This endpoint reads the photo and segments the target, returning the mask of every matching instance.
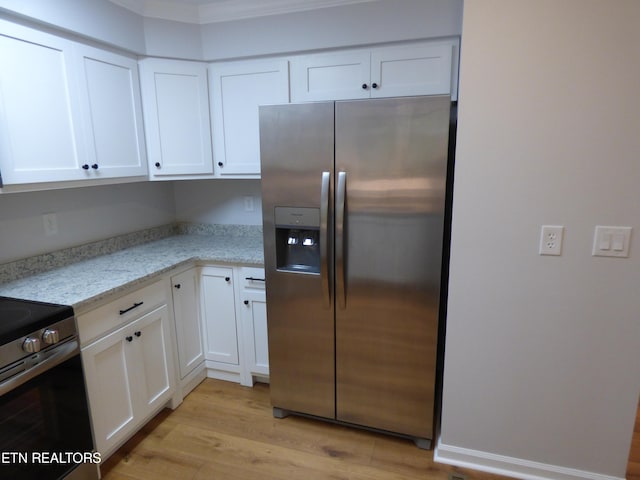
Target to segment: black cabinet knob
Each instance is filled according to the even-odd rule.
[[[131,342],[133,339],[133,337],[131,336],[126,336],[125,338],[127,342]]]
[[[378,85],[377,83],[372,83],[371,87],[375,89],[379,86]]]
[[[176,284],[175,283],[174,288],[179,289],[181,288],[181,284]]]
[[[218,162],[218,166],[221,167],[223,167],[223,162]]]
[[[82,169],[87,170],[90,168],[88,164],[83,164],[82,167]]]
[[[362,85],[362,89],[366,90],[368,87],[369,86],[365,83],[363,84]]]
[[[160,168],[161,166],[160,162],[155,162],[155,166],[156,168]]]
[[[141,335],[141,331],[137,331],[135,333],[134,331],[134,335],[137,337],[140,337]]]
[[[230,277],[225,277],[225,281],[228,282],[230,281]]]
[[[92,164],[91,167],[92,169],[97,170],[99,168],[98,164]]]
[[[249,305],[249,301],[248,300],[244,300],[244,302],[242,302],[246,305]]]

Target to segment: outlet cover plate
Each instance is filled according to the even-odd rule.
[[[542,225],[541,230],[539,250],[539,255],[550,255],[559,256],[562,252],[562,247],[564,228],[563,226],[551,225]]]
[[[45,236],[50,237],[48,236],[53,236],[58,234],[58,230],[57,217],[56,213],[47,213],[42,215],[43,224]]]

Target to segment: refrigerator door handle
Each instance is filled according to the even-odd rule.
[[[346,296],[345,257],[344,246],[345,238],[345,213],[346,191],[346,172],[339,172],[336,193],[336,203],[335,244],[336,266],[336,296],[340,308],[346,309]]]
[[[320,236],[319,240],[320,246],[320,273],[322,285],[322,290],[325,307],[330,308],[331,304],[329,278],[328,236],[328,220],[330,192],[330,172],[322,172],[320,211]]]

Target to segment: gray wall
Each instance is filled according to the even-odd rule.
[[[142,17],[106,0],[0,0],[0,10],[87,37],[143,55],[212,60],[331,48],[445,36],[460,35],[463,4],[463,0],[383,0],[290,14],[266,16],[252,19],[201,25]]]
[[[460,35],[463,4],[462,0],[381,0],[376,1],[284,15],[269,16],[245,20],[204,25],[202,29],[203,56],[208,60],[322,49],[435,37]]]
[[[216,179],[214,180],[182,181],[174,182],[176,216],[176,220],[187,222],[215,224],[227,224],[262,225],[260,180]],[[245,211],[245,197],[250,197],[253,204],[253,212]]]
[[[4,194],[0,195],[0,264],[27,257],[118,235],[173,222],[175,217],[175,211],[172,183],[151,182],[47,191]],[[45,236],[42,214],[56,212],[58,227],[58,234],[54,236]]]
[[[637,233],[640,226],[640,94],[640,3],[636,0],[533,0],[476,0],[465,2],[459,94],[460,103],[454,197],[450,276],[440,457],[475,463],[487,468],[547,469],[549,478],[624,478],[640,388],[640,244]],[[595,225],[633,226],[630,259],[591,257]],[[562,257],[538,256],[540,225],[565,225]],[[573,477],[561,468],[577,469]]]
[[[199,60],[203,58],[202,44],[200,27],[196,25],[165,20],[149,18],[144,18],[145,51],[146,55],[153,56],[178,58]]]
[[[0,10],[67,31],[94,39],[101,42],[137,53],[145,52],[145,45],[143,23],[143,18],[106,0],[0,0]]]

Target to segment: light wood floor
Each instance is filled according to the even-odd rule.
[[[633,438],[627,471],[627,480],[640,480],[640,404],[639,402],[636,419]]]
[[[102,471],[104,480],[219,480],[418,480],[447,479],[450,472],[466,475],[467,480],[507,480],[505,477],[433,463],[433,451],[418,450],[411,441],[299,417],[290,417],[279,420],[272,417],[267,384],[258,384],[252,389],[232,383],[207,379],[195,389],[175,411],[164,410],[125,445],[103,464]],[[639,409],[634,447],[628,480],[640,480],[640,413]]]

